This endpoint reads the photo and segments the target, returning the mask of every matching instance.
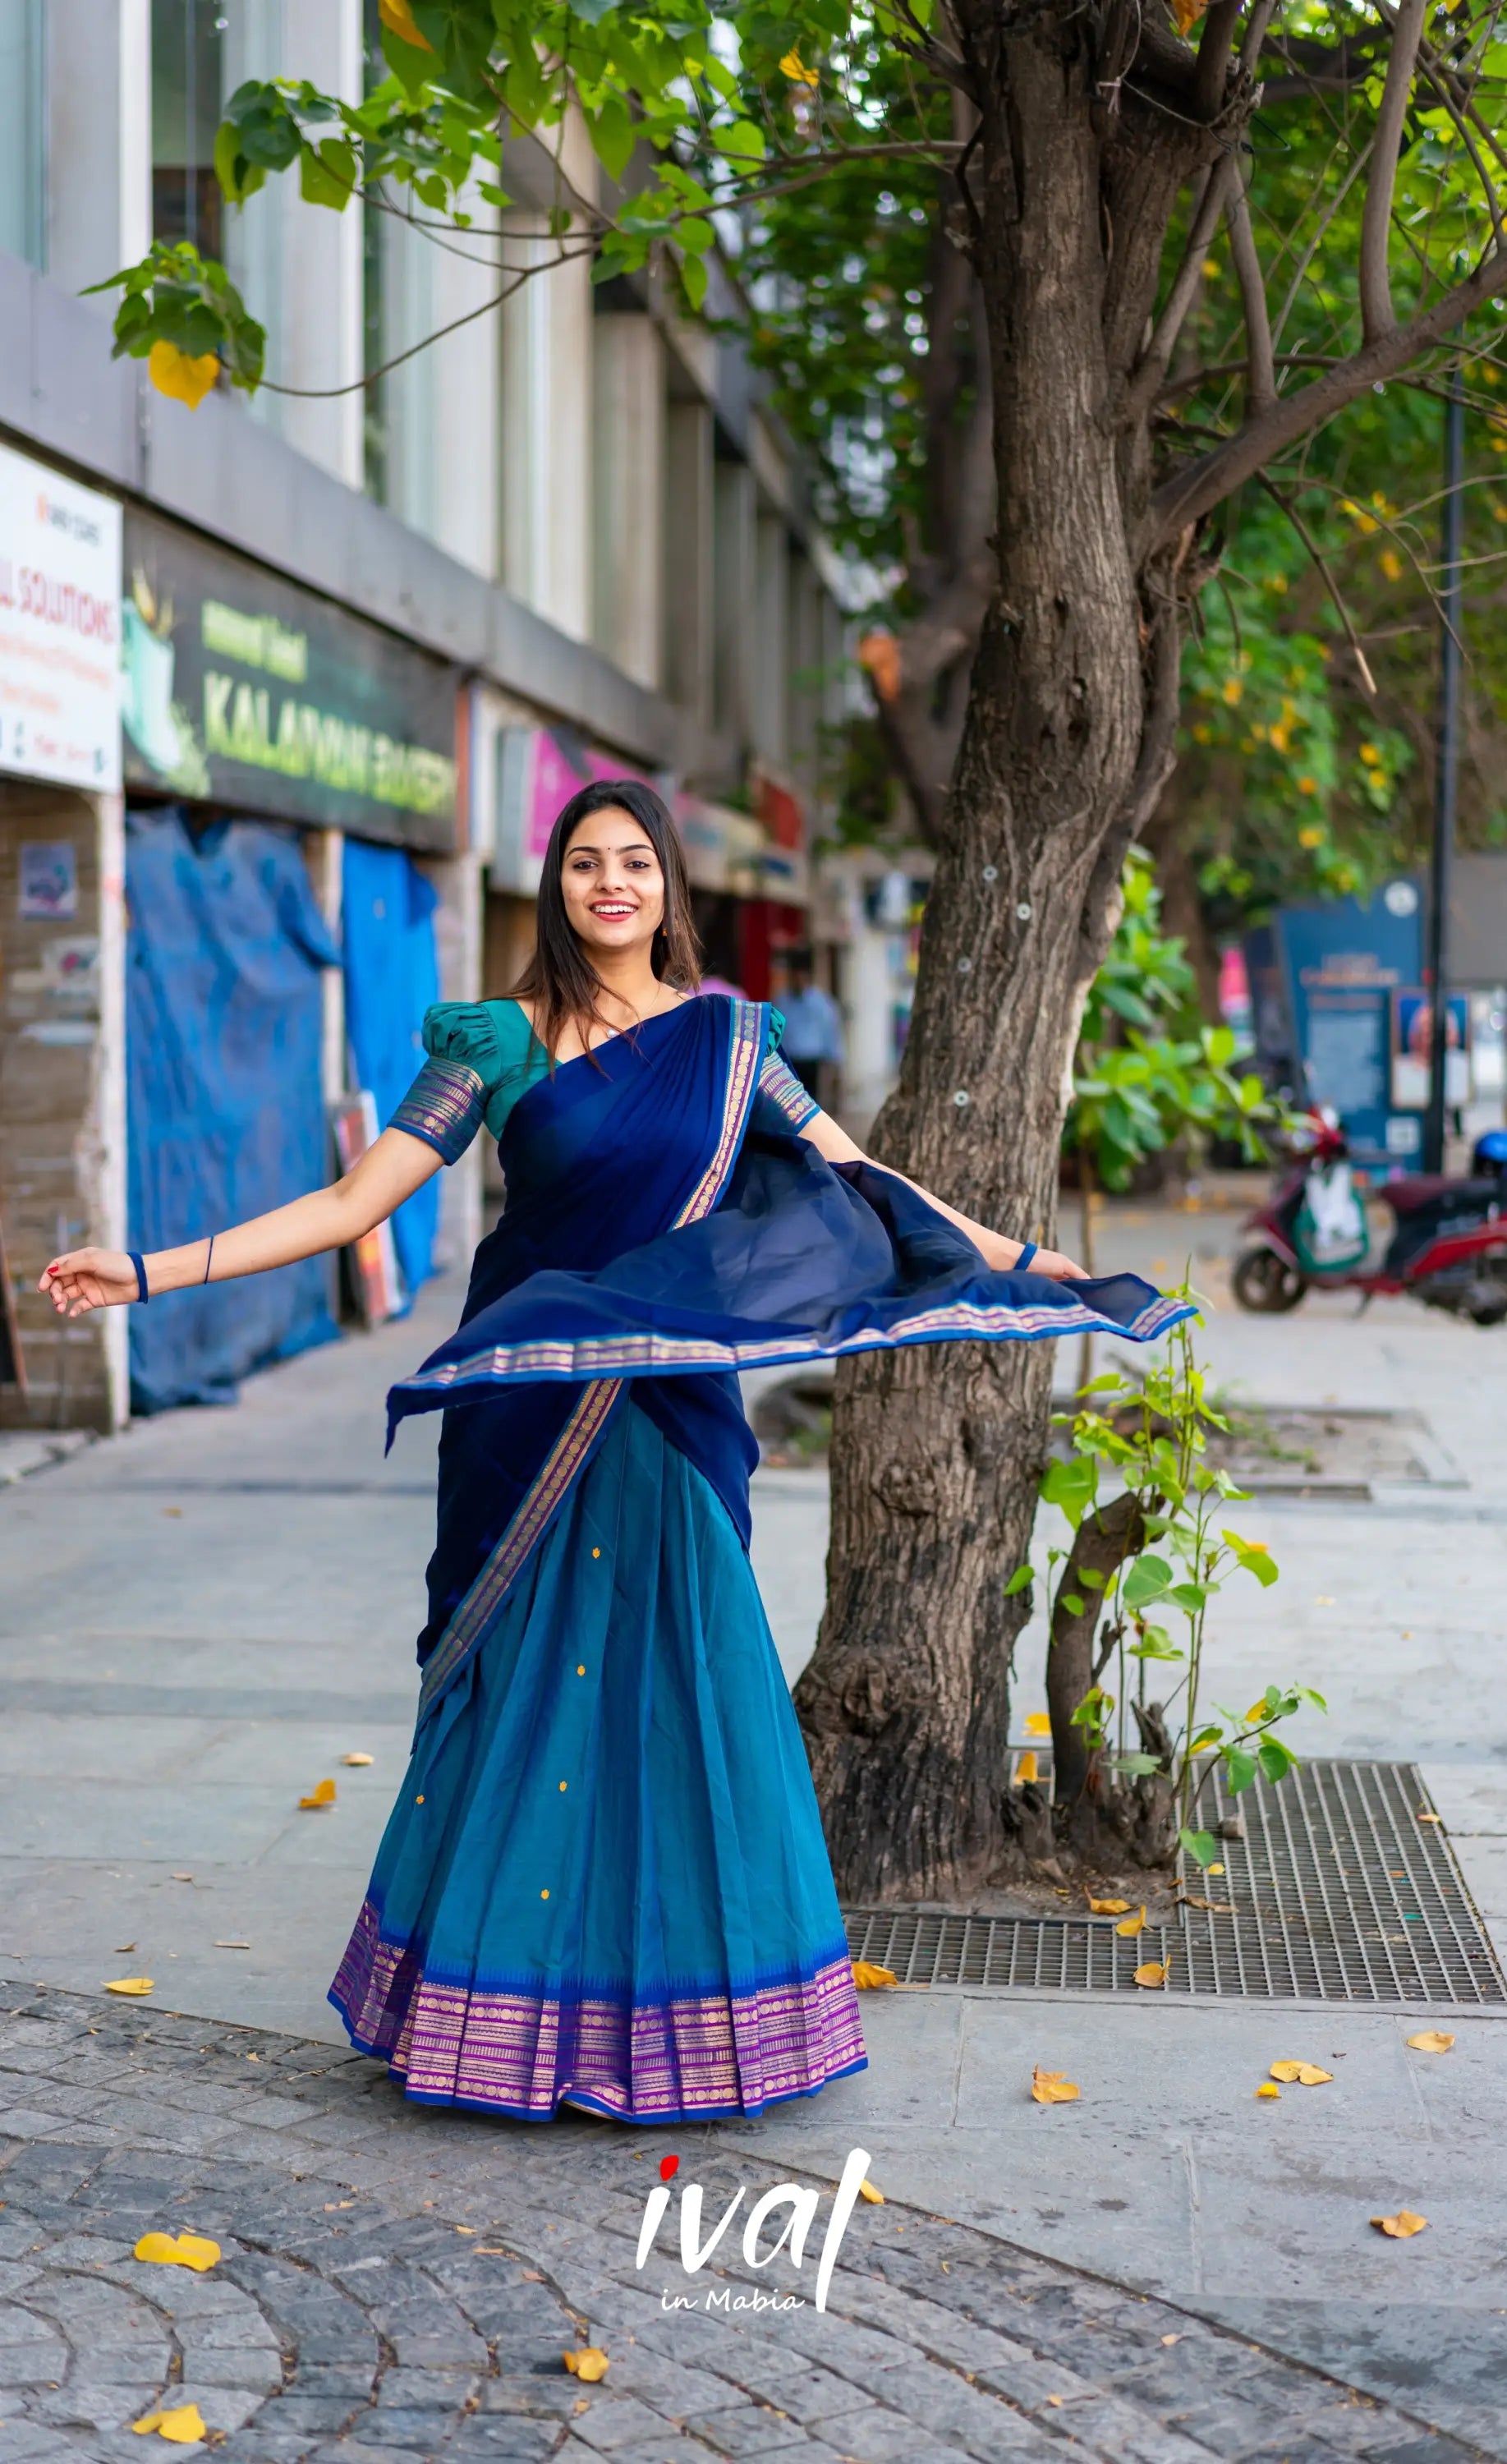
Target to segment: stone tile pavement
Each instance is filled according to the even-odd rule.
[[[783,2251],[755,2271],[735,2236],[773,2168],[718,2153],[709,2135],[633,2132],[579,2116],[525,2126],[406,2106],[378,2065],[325,2046],[67,1993],[0,1991],[0,2464],[138,2464],[156,2450],[130,2426],[161,2408],[197,2404],[211,2451],[230,2464],[461,2464],[611,2456],[617,2464],[680,2464],[716,2457],[886,2464],[1460,2464],[1489,2452],[1171,2305],[911,2207],[860,2204],[843,2238],[824,2311],[815,2307],[815,2270],[833,2178],[806,2175],[822,2203],[800,2268]],[[675,2206],[641,2271],[634,2264],[645,2197],[667,2149],[703,2194],[703,2238],[738,2197],[733,2222],[700,2273],[681,2264]],[[222,2261],[205,2276],[135,2260],[142,2233],[191,2230],[220,2243]],[[561,2356],[591,2343],[610,2355],[607,2378],[583,2386]]]

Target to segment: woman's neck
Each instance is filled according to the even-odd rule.
[[[602,988],[602,1005],[613,1018],[620,1009],[629,1019],[642,1019],[665,1004],[666,989],[654,973],[650,959],[644,951],[592,955],[592,960]]]

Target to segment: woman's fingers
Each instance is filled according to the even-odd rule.
[[[120,1304],[136,1297],[135,1270],[126,1255],[92,1247],[64,1254],[49,1264],[36,1287],[50,1298],[56,1313],[76,1318],[102,1307]]]

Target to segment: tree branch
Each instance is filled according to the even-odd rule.
[[[1367,694],[1374,698],[1377,688],[1351,619],[1327,562],[1300,516],[1273,481],[1263,473],[1258,473],[1258,483],[1283,513],[1297,533],[1322,580],[1347,639]]]
[[[1297,394],[1280,397],[1271,409],[1247,424],[1229,441],[1163,483],[1152,496],[1148,529],[1152,545],[1167,540],[1186,524],[1199,519],[1256,473],[1278,453],[1324,424],[1372,385],[1398,376],[1409,363],[1491,299],[1507,291],[1507,255],[1494,249],[1471,275],[1403,327],[1398,325]]]
[[[1224,156],[1210,168],[1192,221],[1184,255],[1150,341],[1128,383],[1126,408],[1131,419],[1144,416],[1161,387],[1181,328],[1192,304],[1202,274],[1203,261],[1222,211],[1233,168],[1232,157]]]
[[[1226,216],[1240,296],[1248,347],[1246,395],[1248,418],[1272,406],[1277,396],[1274,351],[1263,272],[1253,232],[1247,196],[1242,181],[1236,175],[1227,182]]]
[[[1388,272],[1388,245],[1397,167],[1428,0],[1401,0],[1396,16],[1386,81],[1374,137],[1373,165],[1363,210],[1359,266],[1359,292],[1365,341],[1369,342],[1391,331],[1395,324]]]
[[[1212,121],[1223,103],[1228,72],[1243,0],[1214,0],[1205,18],[1197,51],[1192,91],[1194,113]]]

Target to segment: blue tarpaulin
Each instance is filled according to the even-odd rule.
[[[345,840],[342,889],[346,1028],[358,1085],[373,1092],[379,1125],[385,1127],[424,1061],[420,1031],[424,1011],[440,997],[433,913],[438,894],[405,851]],[[403,1279],[409,1295],[430,1275],[439,1204],[439,1182],[436,1177],[396,1211],[391,1222]]]
[[[329,1181],[331,1170],[320,1082],[321,968],[339,959],[311,890],[295,831],[256,822],[222,823],[193,836],[179,807],[129,813],[126,839],[127,961],[128,1208],[130,1244],[142,1252],[180,1245],[281,1204]],[[316,1258],[267,1274],[162,1296],[129,1314],[133,1409],[145,1414],[182,1403],[233,1401],[236,1380],[256,1367],[334,1338],[328,1260]]]

